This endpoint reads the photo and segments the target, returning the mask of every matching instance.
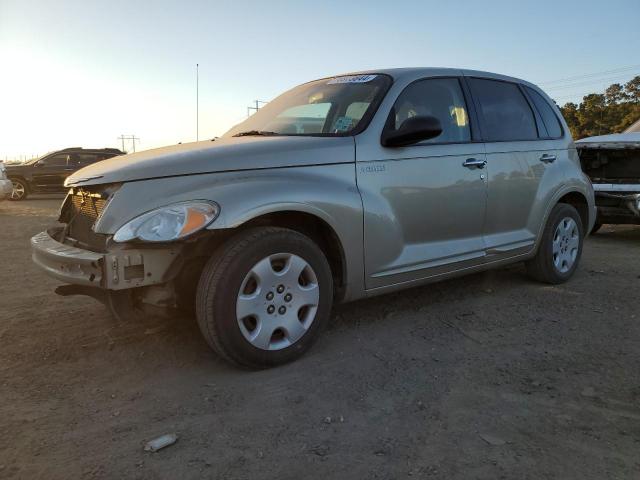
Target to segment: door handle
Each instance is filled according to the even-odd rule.
[[[473,158],[469,158],[464,161],[465,162],[461,165],[468,168],[474,168],[474,167],[482,169],[486,166],[487,162],[486,160],[481,160]]]
[[[553,163],[556,159],[556,155],[550,154],[543,154],[540,158],[539,160],[545,163]]]

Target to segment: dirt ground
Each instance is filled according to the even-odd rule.
[[[101,305],[88,297],[61,298],[52,292],[57,283],[38,271],[30,261],[29,238],[54,222],[60,198],[0,204],[0,478],[291,479],[313,478],[392,479],[402,478],[469,479],[640,479],[640,227],[607,227],[586,242],[582,263],[573,280],[562,286],[546,286],[527,280],[520,265],[336,307],[330,328],[306,356],[293,364],[267,371],[251,372],[234,369],[216,358],[201,337],[194,320],[186,318],[135,324],[115,324]],[[143,445],[152,438],[175,431],[179,442],[156,453],[144,452]]]

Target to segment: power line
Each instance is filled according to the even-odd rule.
[[[613,82],[628,79],[630,75],[634,76],[639,73],[628,73],[623,76],[617,75],[619,76],[610,77],[599,79],[595,79],[572,83],[565,84],[557,86],[544,87],[545,90],[550,91],[562,90],[577,87]]]
[[[638,64],[604,71],[594,72],[568,77],[540,82],[539,85],[548,85],[569,82],[577,80],[605,75],[613,74],[635,69],[640,68],[640,64]]]

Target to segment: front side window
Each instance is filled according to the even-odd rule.
[[[416,116],[434,116],[440,121],[442,128],[442,133],[436,137],[420,143],[451,143],[468,142],[471,138],[468,116],[465,100],[458,80],[454,78],[437,78],[418,81],[411,84],[400,94],[391,113],[394,117],[392,123],[397,131],[403,122],[409,118]]]
[[[379,74],[366,74],[334,77],[303,84],[281,95],[260,109],[253,115],[224,134],[223,137],[259,135],[280,135],[343,136],[358,133],[365,128],[391,83],[390,77]]]
[[[473,95],[480,104],[480,111],[483,121],[483,133],[486,141],[506,141],[533,140],[539,138],[533,113],[526,99],[516,84],[502,81],[474,78],[470,78],[469,82]]]
[[[551,138],[558,138],[562,136],[562,128],[557,117],[549,103],[540,94],[530,87],[525,87],[531,99],[539,113],[546,129],[547,136]]]
[[[48,166],[66,166],[69,156],[68,154],[59,154],[40,160],[39,163]]]

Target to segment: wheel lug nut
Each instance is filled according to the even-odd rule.
[[[269,314],[273,314],[275,310],[275,307],[273,305],[269,305],[267,308],[267,313]]]
[[[285,288],[283,285],[278,285],[277,289],[277,293],[279,293],[280,294],[284,292]]]
[[[282,315],[286,313],[286,307],[282,306],[280,306],[278,310],[278,313]]]
[[[288,293],[284,296],[284,300],[287,302],[290,302],[292,299],[292,295],[289,293]]]
[[[274,296],[273,291],[272,293],[271,291],[267,293],[266,298],[266,299],[270,301],[271,300],[275,297]]]

